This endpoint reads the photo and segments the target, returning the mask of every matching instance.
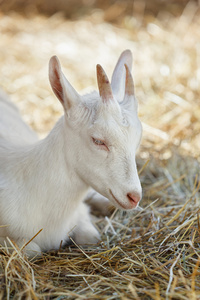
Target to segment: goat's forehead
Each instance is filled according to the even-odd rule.
[[[117,123],[121,121],[121,123],[123,119],[120,107],[119,107],[118,103],[113,102],[107,103],[103,103],[98,93],[94,91],[93,93],[86,95],[85,94],[82,98],[84,104],[89,110],[92,116],[93,122],[97,124],[98,123],[111,123],[114,121]]]
[[[109,117],[111,118],[103,119],[103,118],[95,120],[91,127],[91,129],[95,135],[96,132],[97,136],[107,139],[115,139],[117,143],[117,141],[123,141],[127,143],[128,141],[135,140],[139,140],[142,132],[140,122],[137,125],[135,122],[135,125],[133,124],[126,126],[123,125],[121,121],[115,119],[115,118]]]
[[[112,103],[104,104],[101,99],[98,93],[95,91],[88,95],[83,96],[83,100],[85,104],[89,109],[91,113],[91,119],[90,117],[91,124],[90,128],[95,132],[100,133],[104,133],[108,137],[112,137],[122,138],[126,138],[130,139],[132,137],[137,136],[141,136],[141,125],[138,117],[137,112],[125,111],[124,108],[114,102]]]
[[[134,132],[139,126],[140,128],[140,122],[138,116],[136,112],[128,112],[119,106],[115,107],[114,105],[109,105],[106,107],[105,105],[102,109],[97,109],[95,113],[94,112],[93,124],[100,127],[105,127],[113,130],[118,132],[121,131],[126,133],[129,132],[130,134]]]

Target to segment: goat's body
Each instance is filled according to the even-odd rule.
[[[84,198],[91,187],[107,198],[116,206],[127,210],[136,207],[141,197],[141,187],[136,168],[135,153],[140,141],[142,129],[137,114],[137,103],[134,97],[134,91],[132,78],[127,65],[125,72],[124,63],[131,65],[131,51],[125,51],[120,57],[113,74],[112,84],[110,85],[106,75],[101,66],[97,66],[97,76],[99,88],[99,93],[95,92],[84,96],[78,94],[63,75],[57,58],[53,56],[50,61],[49,78],[54,92],[63,106],[65,112],[46,138],[39,141],[36,135],[23,121],[16,107],[4,96],[0,98],[0,244],[4,243],[8,237],[17,243],[19,247],[26,244],[26,252],[31,256],[38,252],[57,249],[68,240],[68,236],[72,234],[76,243],[81,244],[95,243],[99,238],[99,233],[91,222],[88,208],[84,202]],[[28,243],[41,229],[43,230],[32,241]],[[121,94],[125,95],[121,103]],[[113,95],[111,85],[115,94]]]
[[[4,146],[4,141],[15,144],[16,145],[20,145],[33,143],[37,141],[37,137],[35,133],[27,126],[21,118],[21,117],[17,108],[8,98],[1,90],[0,92],[0,142],[1,148],[3,144]]]
[[[40,229],[44,229],[34,240],[39,246],[42,251],[59,248],[61,241],[65,242],[68,238],[68,234],[72,234],[71,231],[76,232],[80,222],[85,218],[89,218],[88,209],[82,201],[87,192],[89,187],[81,180],[70,166],[70,158],[66,160],[64,155],[60,155],[57,149],[65,149],[64,124],[64,117],[61,118],[50,133],[44,140],[35,142],[36,138],[32,132],[23,121],[15,107],[5,100],[0,100],[0,112],[1,117],[0,128],[0,225],[8,225],[4,227],[0,227],[0,237],[9,237],[15,240],[25,239],[25,241],[30,240]],[[9,120],[13,121],[11,129],[7,127]],[[26,140],[33,143],[23,145]],[[9,136],[10,130],[16,134]]]

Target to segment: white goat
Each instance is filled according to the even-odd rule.
[[[31,257],[38,253],[52,249],[58,249],[62,241],[67,242],[69,232],[78,244],[96,243],[100,238],[99,234],[90,219],[89,210],[83,200],[91,187],[108,199],[117,207],[126,210],[136,207],[141,197],[141,187],[136,168],[135,153],[140,143],[142,128],[137,115],[137,104],[134,94],[133,80],[129,71],[132,63],[131,51],[127,50],[121,54],[113,73],[111,84],[101,66],[97,64],[97,77],[99,92],[94,92],[88,95],[80,96],[70,84],[63,74],[57,57],[53,56],[49,64],[49,77],[52,89],[64,108],[64,116],[60,118],[53,129],[45,139],[38,141],[36,136],[22,120],[15,106],[3,96],[0,102],[0,243],[4,244],[7,236],[21,247],[31,239],[39,230],[44,229],[25,248],[27,255]]]

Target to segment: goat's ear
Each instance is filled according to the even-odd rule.
[[[58,59],[56,56],[52,56],[50,60],[49,65],[49,78],[51,86],[55,94],[63,106],[65,111],[66,111],[71,108],[72,105],[75,104],[80,101],[80,96],[67,80],[62,72],[60,64]]]
[[[111,85],[114,96],[117,100],[118,102],[122,102],[125,92],[125,88],[126,72],[124,67],[125,63],[131,71],[132,67],[132,54],[130,50],[127,50],[123,51],[119,58],[112,75]]]
[[[134,95],[134,85],[132,76],[128,66],[125,63],[124,67],[125,73],[126,74],[125,79],[125,91],[123,99],[122,105],[130,110],[131,109],[135,112],[137,113],[137,101]]]

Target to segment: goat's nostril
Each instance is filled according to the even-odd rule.
[[[129,193],[128,192],[127,197],[129,200],[130,201],[134,203],[135,205],[136,207],[139,202],[141,198],[138,194],[134,193]]]

